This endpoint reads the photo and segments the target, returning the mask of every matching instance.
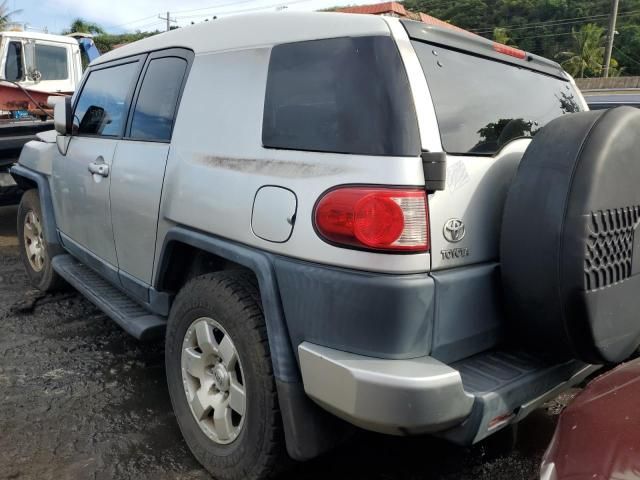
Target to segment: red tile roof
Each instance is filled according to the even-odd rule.
[[[402,4],[397,2],[387,2],[377,4],[357,6],[347,7],[336,9],[337,12],[348,13],[381,15],[382,14],[394,14],[398,16],[413,19],[428,24],[451,28],[458,31],[469,33],[473,35],[473,33],[424,13],[416,13],[406,10]]]
[[[387,2],[385,3],[348,7],[337,9],[338,12],[348,13],[369,14],[375,14],[394,13],[403,16],[407,16],[408,14],[403,5],[397,2]]]

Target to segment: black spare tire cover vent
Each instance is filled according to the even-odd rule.
[[[574,357],[590,363],[619,362],[628,357],[640,343],[640,194],[640,110],[628,106],[614,109],[565,115],[549,123],[533,139],[522,159],[507,197],[501,233],[501,266],[507,313],[512,330],[534,349],[551,351],[563,357]]]

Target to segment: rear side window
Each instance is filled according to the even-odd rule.
[[[413,156],[419,154],[420,145],[416,116],[406,73],[396,46],[390,37],[369,37],[341,38],[293,43],[275,46],[271,52],[265,102],[262,138],[264,147],[286,149],[372,155]]]
[[[68,68],[67,48],[41,44],[35,44],[35,60],[37,69],[41,75],[41,80],[63,80],[69,78]]]
[[[5,66],[5,78],[10,81],[19,81],[24,79],[24,74],[22,56],[22,42],[12,41],[8,45],[8,51]]]
[[[138,62],[132,62],[91,72],[78,99],[74,114],[74,132],[80,135],[115,136],[121,136],[127,112],[127,100],[139,67]]]
[[[450,153],[488,155],[494,155],[503,145],[516,138],[533,136],[548,122],[561,115],[580,111],[577,95],[569,82],[524,68],[413,40],[414,47],[424,71],[434,105],[444,149]]]
[[[130,135],[132,139],[155,141],[166,141],[170,140],[178,100],[187,65],[185,59],[174,57],[157,58],[150,62],[145,75],[135,108]]]

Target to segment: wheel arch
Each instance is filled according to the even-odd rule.
[[[309,460],[329,450],[351,430],[350,426],[323,410],[310,400],[305,394],[297,361],[289,334],[282,306],[279,289],[273,265],[273,255],[212,235],[181,226],[177,226],[170,229],[165,237],[153,279],[154,288],[161,291],[171,284],[171,266],[181,262],[177,256],[196,251],[205,252],[224,262],[228,265],[236,265],[252,271],[257,278],[261,297],[278,396],[288,452],[291,457],[297,460]]]
[[[10,173],[20,188],[26,191],[32,189],[37,189],[42,211],[42,221],[46,241],[48,245],[49,251],[53,257],[63,251],[58,234],[50,187],[48,178],[44,173],[37,172],[17,164],[11,168]]]

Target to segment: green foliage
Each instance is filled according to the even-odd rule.
[[[585,25],[592,24],[607,29],[611,0],[404,0],[404,6],[412,11],[423,12],[475,32],[485,37],[503,42],[506,37],[510,45],[515,45],[525,50],[548,58],[561,60],[558,56],[561,52],[578,53],[576,36],[580,34]],[[640,75],[640,0],[622,0],[620,6],[617,27],[618,34],[615,39],[613,55],[618,62],[612,61],[614,75],[622,70],[625,74]],[[593,62],[589,67],[585,66],[584,75],[590,75],[599,70]],[[606,34],[603,34],[597,47],[604,47]]]
[[[104,29],[99,25],[93,22],[89,22],[84,20],[85,19],[77,18],[71,23],[70,27],[62,32],[63,34],[76,33],[102,34],[106,34],[105,33]]]
[[[89,33],[94,35],[93,39],[96,46],[101,53],[105,53],[115,48],[116,46],[136,41],[160,33],[159,30],[148,32],[138,31],[134,33],[116,34],[109,34],[99,25],[95,23],[87,21],[81,18],[76,18],[71,24],[69,28],[65,30],[61,33],[65,34],[77,32],[82,33]],[[2,5],[0,3],[0,14],[3,13],[1,9]]]
[[[495,27],[493,31],[493,40],[499,43],[501,43],[506,45],[510,43],[510,37],[506,28]]]
[[[159,29],[152,32],[144,32],[138,31],[134,33],[118,34],[103,34],[95,36],[93,39],[96,46],[101,53],[105,53],[111,50],[118,45],[129,43],[160,33]]]
[[[571,35],[574,42],[574,50],[558,52],[557,56],[565,70],[573,76],[582,78],[587,77],[602,76],[605,49],[604,45],[605,39],[603,27],[593,24],[587,24],[582,26],[579,30],[573,30]]]
[[[11,22],[11,17],[16,14],[20,13],[23,10],[16,10],[10,11],[8,5],[8,0],[5,0],[0,3],[0,31],[8,24]]]

